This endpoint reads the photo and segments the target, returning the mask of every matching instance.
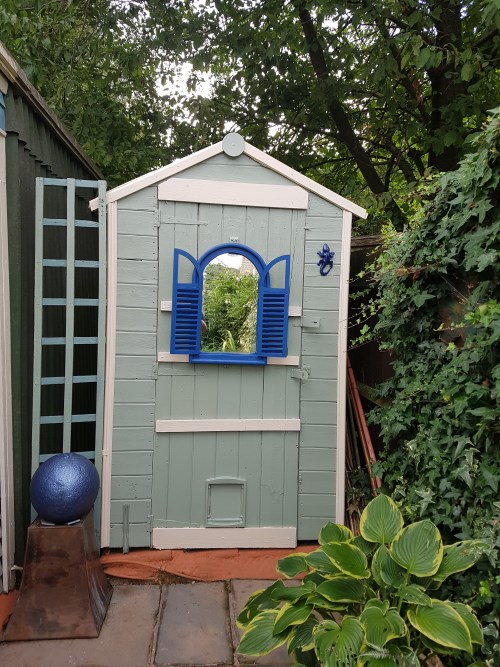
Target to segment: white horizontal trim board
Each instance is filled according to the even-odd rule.
[[[300,431],[300,419],[296,418],[288,419],[203,419],[181,420],[156,420],[156,433],[181,433],[204,432],[222,432],[279,431]]]
[[[163,201],[173,201],[228,205],[307,210],[308,206],[308,193],[305,189],[295,186],[247,183],[193,179],[172,178],[159,184],[158,189],[158,200]]]
[[[185,354],[174,354],[166,352],[159,352],[157,358],[158,362],[179,363],[190,363],[189,355]],[[298,366],[301,358],[298,356],[291,355],[286,357],[267,357],[267,364],[270,365]]]
[[[228,528],[188,528],[153,528],[152,535],[152,547],[157,549],[216,548],[294,548],[297,544],[297,532],[295,527],[266,527]]]
[[[302,314],[302,306],[290,306],[288,310],[288,317],[300,317]],[[163,300],[161,303],[161,312],[172,312],[172,301],[167,300]]]

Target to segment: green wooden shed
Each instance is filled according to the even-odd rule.
[[[216,144],[107,192],[108,240],[107,332],[102,479],[101,547],[206,548],[231,547],[293,547],[301,540],[316,540],[319,528],[328,520],[343,522],[344,512],[347,310],[351,225],[353,216],[366,217],[366,211],[245,142],[240,135],[232,133]],[[226,346],[216,350],[204,348],[208,267],[214,272],[238,270],[255,277],[256,288],[251,349]]]
[[[101,178],[101,173],[41,97],[4,45],[0,41],[0,593],[14,587],[13,563],[22,564],[26,530],[30,520],[29,486],[32,469],[31,455],[33,386],[35,239],[35,221],[36,179],[62,179],[95,180]],[[45,201],[45,215],[57,218],[66,207],[66,193],[55,187],[47,190]],[[82,216],[87,215],[89,199],[95,189],[87,189],[75,205]],[[48,249],[54,257],[60,245],[53,237]],[[49,414],[53,405],[43,405]],[[86,249],[89,244],[85,241],[79,245]]]

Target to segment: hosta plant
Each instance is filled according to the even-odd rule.
[[[368,504],[361,517],[361,536],[356,537],[344,526],[328,523],[320,531],[319,548],[309,553],[294,553],[278,561],[277,571],[291,579],[304,575],[301,581],[289,587],[279,580],[251,596],[238,617],[238,624],[244,631],[238,650],[242,655],[263,655],[286,643],[297,664],[322,665],[328,667],[417,667],[432,654],[447,655],[463,652],[472,656],[475,646],[483,643],[482,628],[470,608],[460,602],[439,599],[439,587],[449,576],[465,571],[478,561],[487,545],[477,540],[467,540],[443,547],[440,532],[431,521],[425,520],[405,526],[399,509],[389,497],[380,494]]]

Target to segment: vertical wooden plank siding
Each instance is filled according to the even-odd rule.
[[[114,386],[112,423],[113,455],[110,480],[111,490],[109,511],[110,529],[107,546],[123,548],[128,542],[131,547],[150,545],[150,521],[152,497],[152,473],[156,360],[156,336],[158,277],[158,212],[155,188],[148,188],[118,202],[116,213],[114,264],[114,287],[117,311],[115,315],[113,352],[115,360]],[[123,523],[123,508],[129,505],[129,525]],[[108,262],[112,254],[108,251]]]
[[[338,341],[340,296],[340,276],[345,258],[342,242],[349,238],[349,230],[345,229],[341,210],[315,195],[310,195],[309,208],[306,215],[302,346],[302,366],[309,368],[309,378],[301,382],[301,432],[299,462],[298,540],[317,539],[318,531],[324,523],[339,516],[337,512],[337,424],[340,412],[337,388],[337,380],[339,365]],[[335,252],[333,268],[327,276],[320,276],[317,253],[325,242]]]
[[[99,299],[97,334],[98,342],[97,341],[96,398],[95,456],[95,465],[102,480],[102,460],[104,425],[104,377],[105,371],[106,337],[107,277],[107,266],[106,255],[107,251],[106,236],[106,185],[105,181],[100,181],[98,188],[99,203],[98,208],[98,221],[99,227],[98,234],[99,256],[99,276],[98,301]],[[101,489],[95,504],[96,524],[101,526]]]
[[[113,202],[108,205],[107,226],[107,304],[106,327],[105,377],[104,388],[104,410],[101,485],[101,548],[110,546],[111,497],[113,438],[113,418],[114,410],[116,329],[117,263],[117,203]]]
[[[8,592],[14,583],[11,568],[14,564],[14,509],[13,464],[12,409],[10,321],[9,266],[7,216],[6,185],[5,134],[0,125],[0,592]]]
[[[74,329],[75,285],[75,179],[67,179],[66,204],[66,324],[64,400],[63,445],[63,453],[71,452],[72,409],[73,389]]]
[[[343,210],[343,219],[342,260],[340,279],[339,328],[338,386],[337,421],[337,479],[336,502],[336,521],[343,524],[345,515],[345,462],[346,422],[346,392],[347,370],[348,320],[349,273],[350,265],[350,253],[352,218],[352,213]]]
[[[43,223],[44,189],[43,178],[36,178],[35,237],[35,276],[34,299],[34,324],[33,399],[32,432],[32,453],[31,468],[33,476],[39,465],[39,458],[41,399],[42,351],[42,310],[43,288],[43,240],[44,230]]]

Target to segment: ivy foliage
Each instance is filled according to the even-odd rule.
[[[484,130],[472,139],[469,153],[461,162],[458,170],[443,175],[428,187],[425,206],[412,228],[388,236],[386,248],[373,268],[378,285],[376,304],[379,320],[374,330],[382,348],[392,350],[394,376],[379,387],[385,406],[373,412],[370,418],[379,425],[386,447],[376,471],[383,476],[384,488],[401,501],[411,518],[429,518],[440,525],[445,539],[488,538],[490,566],[476,576],[483,579],[483,594],[475,599],[475,606],[487,605],[495,600],[495,570],[500,542],[499,500],[500,460],[498,445],[500,438],[500,305],[499,301],[500,257],[500,112],[498,108],[493,112]],[[493,624],[488,633],[496,635]]]

